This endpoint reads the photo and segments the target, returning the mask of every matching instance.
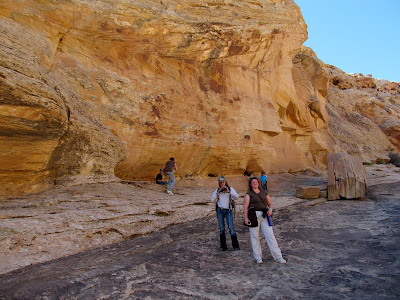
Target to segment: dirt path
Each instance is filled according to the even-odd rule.
[[[166,228],[145,236],[137,237],[124,242],[25,268],[0,276],[0,299],[292,299],[400,299],[400,280],[400,184],[397,182],[372,186],[367,200],[361,201],[330,201],[303,209],[280,213],[275,218],[275,233],[284,256],[289,262],[284,265],[274,263],[263,242],[264,265],[257,265],[252,258],[248,230],[240,225],[241,219],[237,217],[236,221],[241,251],[219,252],[215,217],[211,216]]]

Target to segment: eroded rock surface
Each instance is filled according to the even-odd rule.
[[[197,219],[209,216],[215,217],[215,205],[209,202],[212,193],[216,187],[216,177],[211,180],[181,181],[174,188],[174,196],[166,194],[165,188],[148,182],[119,181],[88,184],[78,184],[71,186],[59,186],[48,191],[23,197],[10,199],[0,202],[0,273],[5,273],[29,265],[43,262],[129,239],[136,236],[151,233],[176,224],[187,223]],[[311,201],[297,198],[295,192],[298,185],[322,186],[327,184],[327,173],[319,174],[310,170],[306,172],[274,174],[269,175],[269,189],[276,211],[289,211],[292,205],[307,205]],[[400,182],[400,169],[390,164],[384,165],[366,166],[370,185]],[[242,219],[242,209],[243,197],[247,190],[248,183],[245,176],[227,177],[228,183],[236,189],[241,197],[237,202],[237,219]],[[322,200],[327,201],[325,196]]]
[[[113,182],[60,186],[42,193],[7,200],[0,202],[0,274],[28,265],[46,261],[77,253],[159,230],[175,224],[187,223],[200,218],[215,214],[215,204],[210,202],[210,198],[217,185],[217,177],[210,180],[179,182],[174,188],[174,195],[168,195],[165,191],[165,187],[147,182],[137,182],[117,180]],[[269,185],[270,191],[275,199],[274,205],[276,209],[300,202],[304,201],[295,197],[295,185],[301,183],[317,183],[326,182],[326,178],[299,173],[290,174],[270,175]],[[241,219],[243,198],[247,190],[248,177],[227,177],[228,183],[236,189],[241,197],[237,202],[237,217]]]
[[[399,204],[400,184],[396,183],[375,185],[365,201],[329,201],[301,210],[280,214],[274,217],[274,231],[287,264],[274,263],[264,240],[262,244],[264,264],[258,266],[253,259],[248,229],[240,224],[241,218],[235,219],[241,250],[221,252],[219,248],[217,220],[212,216],[170,227],[152,234],[54,261],[29,267],[0,276],[0,294],[5,299],[34,299],[38,298],[55,299],[96,299],[100,298],[121,299],[322,299],[398,299],[400,295],[398,258],[400,254],[399,215]]]
[[[59,1],[5,0],[0,5],[0,198],[42,191],[63,180],[77,177],[81,180],[114,176],[127,180],[150,180],[172,155],[179,164],[177,179],[224,175],[236,175],[266,170],[268,174],[326,167],[328,153],[343,151],[367,161],[386,159],[389,151],[399,151],[399,84],[360,75],[349,75],[320,61],[312,50],[301,45],[307,38],[307,30],[299,8],[293,1],[270,0],[254,1],[215,0],[211,1],[185,0],[94,1],[84,0]]]
[[[171,155],[180,165],[179,177],[201,177],[210,174],[241,174],[246,170],[276,172],[301,169],[326,163],[326,154],[335,144],[328,131],[328,116],[321,93],[326,92],[328,82],[319,69],[308,68],[303,76],[304,67],[299,66],[293,75],[293,59],[308,35],[299,7],[292,1],[199,1],[195,0],[137,1],[85,1],[40,2],[29,0],[14,1],[2,1],[0,13],[1,44],[0,55],[0,92],[2,97],[0,119],[1,147],[1,195],[6,196],[38,191],[66,176],[116,175],[124,179],[150,179]],[[308,107],[309,93],[296,94],[299,88],[295,77],[317,76],[318,90],[310,94],[315,98]]]
[[[347,74],[335,67],[330,65],[326,65],[325,69],[329,76],[330,86],[326,95],[327,103],[327,108],[329,115],[329,128],[335,139],[337,147],[337,152],[346,152],[351,155],[359,157],[364,162],[375,162],[379,160],[388,160],[387,154],[393,151],[399,153],[400,139],[400,83],[387,81],[382,79],[375,79],[368,75],[356,74]]]
[[[368,193],[368,180],[366,171],[360,159],[356,157],[353,157],[345,153],[330,153],[328,156],[328,185],[327,187],[329,200],[346,199],[356,199],[365,197]]]

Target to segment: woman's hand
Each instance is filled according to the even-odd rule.
[[[268,215],[271,216],[272,216],[272,208],[269,208],[269,210],[267,212]]]
[[[245,217],[244,219],[244,223],[248,225],[252,224],[251,223],[249,219]]]

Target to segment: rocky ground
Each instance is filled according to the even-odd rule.
[[[3,299],[126,299],[184,299],[188,298],[209,299],[266,299],[319,298],[323,296],[333,299],[397,299],[400,295],[398,286],[399,274],[399,214],[400,176],[399,169],[389,165],[367,166],[370,183],[370,194],[365,201],[310,201],[294,198],[294,184],[325,184],[324,176],[310,176],[316,174],[282,174],[271,176],[271,186],[275,188],[274,202],[278,212],[275,216],[275,233],[288,264],[280,265],[273,262],[264,243],[264,264],[257,267],[253,261],[247,228],[241,226],[241,208],[239,204],[236,223],[242,251],[219,252],[218,247],[218,230],[212,204],[207,203],[212,187],[177,187],[175,195],[171,197],[154,185],[147,183],[109,183],[100,185],[64,187],[38,195],[1,202],[1,267],[4,274],[0,276],[0,294]],[[18,269],[23,266],[52,259],[59,259]],[[134,235],[150,232],[154,233],[138,236]]]
[[[148,182],[117,181],[88,184],[60,184],[53,189],[39,194],[0,201],[0,274],[8,272],[31,264],[43,262],[132,238],[132,237],[149,233],[175,224],[179,224],[209,216],[215,216],[215,207],[210,201],[211,195],[217,185],[217,177],[207,180],[193,180],[179,181],[174,188],[174,195],[165,194],[165,187]],[[327,184],[325,179],[312,172],[270,175],[270,187],[276,198],[275,208],[291,205],[306,201],[294,197],[296,184]],[[246,193],[247,181],[245,176],[228,178],[229,182],[242,196]],[[237,202],[239,215],[242,210],[243,196]],[[212,224],[217,229],[217,222]]]

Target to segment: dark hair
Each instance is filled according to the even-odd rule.
[[[175,158],[171,157],[170,160],[174,161],[174,159]]]
[[[265,175],[266,174],[264,170],[262,170],[261,173],[261,175]]]
[[[249,182],[249,187],[248,191],[253,191],[251,184],[252,180],[255,180],[253,179],[257,180],[257,181],[260,187],[260,183],[258,178],[256,177],[250,177]]]

